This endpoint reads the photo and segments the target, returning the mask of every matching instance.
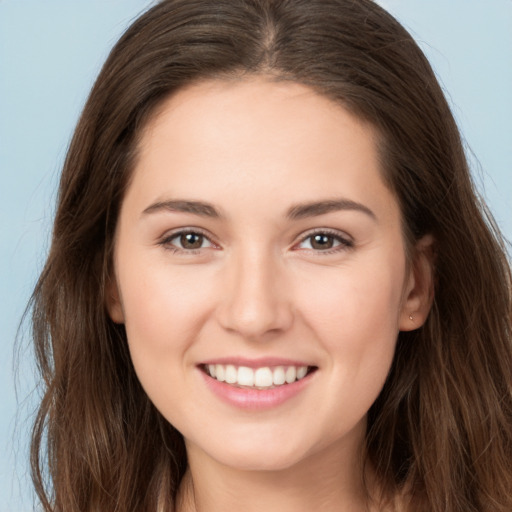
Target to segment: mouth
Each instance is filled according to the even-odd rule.
[[[199,367],[206,375],[217,381],[242,389],[269,390],[287,386],[303,379],[318,369],[316,366],[294,365],[263,366],[255,368],[241,365],[239,366],[232,364],[204,364]]]

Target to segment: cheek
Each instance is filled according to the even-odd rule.
[[[300,292],[304,320],[316,334],[320,342],[331,356],[333,365],[343,365],[343,373],[349,373],[354,376],[359,372],[367,371],[368,374],[379,372],[386,375],[392,360],[399,329],[399,315],[401,307],[405,262],[404,258],[390,258],[384,264],[381,257],[379,265],[365,262],[335,269],[328,269],[329,276],[308,279],[308,286]]]
[[[128,343],[134,366],[144,387],[162,373],[161,378],[170,379],[173,372],[187,364],[186,351],[193,343],[201,327],[207,305],[201,295],[204,291],[189,270],[173,269],[168,265],[158,264],[134,258],[127,258],[118,265],[117,278],[122,285],[121,293]]]
[[[367,267],[364,272],[340,272],[338,277],[330,282],[328,289],[318,290],[309,298],[306,321],[310,329],[314,332],[327,355],[326,366],[328,382],[327,388],[333,392],[326,396],[322,405],[325,418],[335,413],[338,421],[334,429],[346,429],[363,418],[380,393],[387,377],[393,360],[398,332],[398,315],[401,299],[401,276],[391,272],[372,271]],[[316,412],[321,415],[320,409]]]
[[[203,288],[193,278],[193,274],[184,269],[172,271],[168,265],[145,265],[134,259],[126,259],[118,269],[118,278],[122,285],[122,298],[129,351],[139,381],[152,402],[174,426],[182,426],[185,390],[192,387],[190,368],[194,365],[190,355],[190,348],[195,342],[203,324],[204,314],[207,306]],[[188,403],[196,403],[198,400],[189,400]]]

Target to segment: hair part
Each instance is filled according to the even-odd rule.
[[[400,204],[408,248],[428,232],[436,239],[435,302],[425,325],[416,331],[400,333],[394,362],[384,388],[369,413],[366,460],[374,466],[386,500],[407,494],[418,511],[475,512],[512,510],[512,403],[511,276],[503,242],[489,213],[477,198],[455,121],[427,60],[410,35],[387,12],[369,0],[163,0],[135,21],[113,48],[91,92],[72,139],[62,173],[51,250],[32,299],[33,335],[44,395],[33,430],[32,445],[33,480],[45,511],[170,511],[187,463],[183,438],[155,409],[138,381],[130,359],[124,328],[109,320],[105,307],[112,267],[114,237],[120,206],[137,158],[137,148],[143,128],[164,100],[183,87],[204,80],[242,78],[256,74],[300,83],[333,100],[377,129],[384,177]]]

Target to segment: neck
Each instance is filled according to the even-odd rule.
[[[362,453],[360,448],[338,446],[334,447],[330,446],[322,452],[314,454],[287,468],[278,470],[241,470],[224,465],[212,459],[196,447],[187,445],[189,467],[180,487],[177,503],[177,512],[218,512],[228,510],[241,510],[252,512],[264,510],[268,512],[295,512],[317,510],[324,512],[367,512],[373,509],[368,503],[367,490],[372,491],[372,475],[367,473],[363,479]]]

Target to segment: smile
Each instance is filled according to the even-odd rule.
[[[311,386],[319,369],[318,366],[308,365],[301,361],[269,357],[257,360],[240,358],[229,358],[231,359],[205,361],[198,365],[199,374],[209,390],[220,399],[231,406],[248,411],[259,411],[271,409],[279,406],[292,399]]]
[[[204,371],[211,377],[218,381],[238,387],[257,389],[270,389],[291,384],[304,378],[314,368],[306,366],[279,366],[273,367],[267,366],[256,368],[252,368],[245,366],[237,366],[230,364],[209,364],[204,366]]]

